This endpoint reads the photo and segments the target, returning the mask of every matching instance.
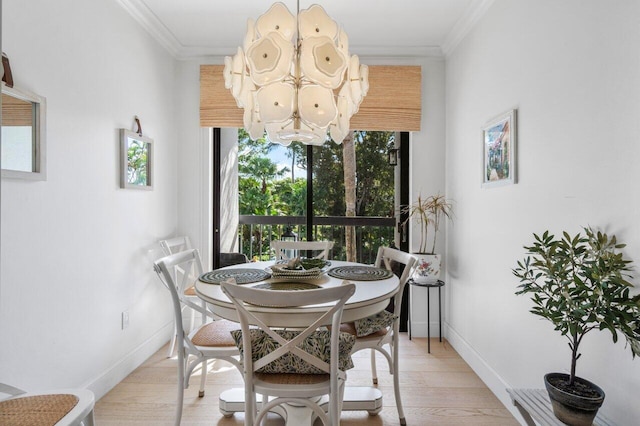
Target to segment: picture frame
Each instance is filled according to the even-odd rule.
[[[120,129],[120,157],[121,161],[120,188],[151,190],[153,189],[153,141],[152,139],[126,129]]]
[[[487,188],[512,184],[516,183],[516,173],[517,169],[516,160],[517,128],[517,109],[512,109],[504,113],[487,122],[482,130],[483,155],[482,180],[482,187]]]

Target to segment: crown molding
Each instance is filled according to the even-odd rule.
[[[441,47],[435,46],[398,46],[394,47],[352,46],[352,50],[360,55],[370,57],[445,57],[452,53],[458,45],[484,15],[495,0],[481,0],[469,8],[465,14],[456,24],[445,39]],[[161,21],[157,17],[141,0],[116,0],[151,36],[175,58],[184,60],[208,56],[221,56],[231,54],[235,51],[236,47],[227,47],[183,46]]]
[[[484,15],[494,2],[496,0],[482,0],[469,8],[452,29],[445,39],[442,45],[442,51],[445,57],[450,55],[464,38]]]
[[[372,58],[444,58],[441,48],[436,46],[407,46],[395,47],[387,46],[383,47],[350,45],[350,50],[352,54],[356,54],[361,58],[365,57]],[[176,56],[176,59],[185,60],[197,58],[205,56],[231,56],[235,54],[238,46],[230,46],[226,47],[182,47]]]
[[[141,0],[116,0],[150,35],[175,58],[179,57],[181,52],[184,48],[179,42],[173,34]]]
[[[352,54],[357,54],[358,56],[375,57],[434,57],[439,58],[444,56],[442,49],[438,46],[365,46],[351,45],[349,49]]]
[[[397,59],[401,58],[406,59],[413,59],[427,58],[444,59],[445,57],[440,47],[419,46],[398,48],[384,47],[374,47],[360,48],[351,45],[352,53],[357,55],[361,58],[370,58],[375,59],[382,58]],[[233,56],[238,46],[228,47],[211,47],[181,46],[178,50],[170,52],[176,60],[185,60],[200,59],[204,57],[218,57]]]
[[[173,34],[141,0],[116,0],[151,36],[175,58],[179,60],[186,60],[214,56],[226,56],[235,54],[237,46],[221,46],[217,47],[197,46],[185,46],[180,43]],[[438,46],[361,46],[351,45],[350,50],[360,56],[373,57],[395,57],[440,58],[444,57],[443,50]]]

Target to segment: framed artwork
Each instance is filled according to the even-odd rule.
[[[153,140],[126,129],[120,129],[121,149],[120,148],[121,166],[121,188],[142,189],[149,190],[153,190]]]
[[[516,134],[516,109],[512,109],[488,122],[483,129],[483,174],[482,187],[490,187],[499,186],[516,183],[516,143],[517,139]]]

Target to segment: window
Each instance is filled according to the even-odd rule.
[[[395,239],[396,219],[396,168],[388,164],[388,152],[396,146],[397,132],[361,131],[353,132],[352,168],[344,158],[345,146],[329,142],[322,146],[310,147],[294,142],[288,147],[272,144],[266,139],[251,141],[245,131],[239,130],[239,154],[240,248],[248,257],[258,259],[269,258],[270,240],[281,238],[282,233],[290,226],[301,240],[329,240],[335,242],[332,254],[333,259],[346,259],[372,263],[380,245],[392,245]]]

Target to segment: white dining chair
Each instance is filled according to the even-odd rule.
[[[182,317],[182,310],[186,301],[181,296],[184,285],[175,282],[175,268],[179,266],[184,272],[183,277],[199,277],[202,273],[202,266],[199,254],[195,248],[164,257],[154,263],[154,268],[164,286],[168,289],[171,295],[177,333],[178,375],[178,400],[176,418],[176,425],[180,424],[183,403],[184,389],[188,387],[190,377],[196,367],[201,364],[201,376],[199,393],[200,397],[204,396],[204,388],[207,372],[207,361],[213,359],[221,359],[229,362],[240,369],[238,357],[239,351],[229,332],[238,328],[238,324],[221,319],[208,322],[189,332],[185,332]],[[189,360],[192,355],[195,359]]]
[[[162,248],[166,256],[167,255],[174,254],[179,252],[188,250],[193,248],[189,236],[178,236],[172,238],[160,240],[159,244]]]
[[[398,344],[401,307],[404,290],[416,264],[417,260],[413,255],[393,248],[385,247],[380,247],[378,251],[375,266],[393,271],[399,266],[404,266],[400,275],[398,291],[394,294],[392,303],[393,313],[385,311],[379,315],[358,321],[372,325],[375,325],[378,318],[384,319],[377,325],[380,326],[364,332],[369,334],[358,336],[358,329],[364,328],[354,322],[341,324],[341,331],[350,333],[356,336],[356,342],[353,348],[352,353],[367,349],[371,349],[371,364],[373,384],[377,384],[376,352],[381,353],[387,360],[390,373],[393,377],[395,399],[401,426],[405,425],[406,421],[402,405],[399,382],[399,344]]]
[[[0,397],[0,424],[7,426],[29,425],[48,426],[65,426],[78,425],[91,426],[95,425],[94,414],[95,396],[90,390],[80,389],[65,389],[41,392],[28,392],[0,382],[0,394],[7,395],[4,398]]]
[[[351,368],[350,348],[355,339],[347,333],[339,333],[339,327],[344,305],[355,291],[355,284],[348,284],[337,287],[292,291],[283,296],[283,291],[257,289],[223,281],[222,290],[234,304],[240,320],[241,332],[235,332],[234,336],[241,347],[245,382],[245,426],[259,425],[269,411],[283,404],[300,404],[310,409],[326,425],[339,425],[347,368]],[[273,329],[250,310],[249,304],[280,308],[288,323],[306,325],[301,329],[291,330]],[[329,396],[328,415],[314,397]],[[305,305],[327,304],[326,309],[304,310]],[[262,395],[262,403],[257,414],[256,394]],[[321,326],[331,324],[331,331]]]
[[[291,241],[273,240],[271,243],[271,248],[275,251],[275,260],[289,260],[297,256],[306,255],[306,251],[311,253],[308,257],[328,260],[330,257],[330,253],[334,245],[334,241]]]
[[[206,304],[202,300],[198,298],[195,292],[194,282],[197,277],[188,277],[188,280],[184,280],[184,272],[179,266],[175,266],[173,271],[174,275],[174,282],[180,282],[184,286],[179,290],[179,294],[184,303],[182,307],[183,311],[189,309],[190,313],[189,331],[193,330],[196,325],[196,313],[200,314],[200,325],[204,324],[213,315],[207,309]],[[165,256],[193,249],[189,236],[179,236],[173,238],[160,240],[159,244]],[[174,325],[175,332],[170,343],[167,357],[169,358],[173,356],[177,339],[177,330]]]

